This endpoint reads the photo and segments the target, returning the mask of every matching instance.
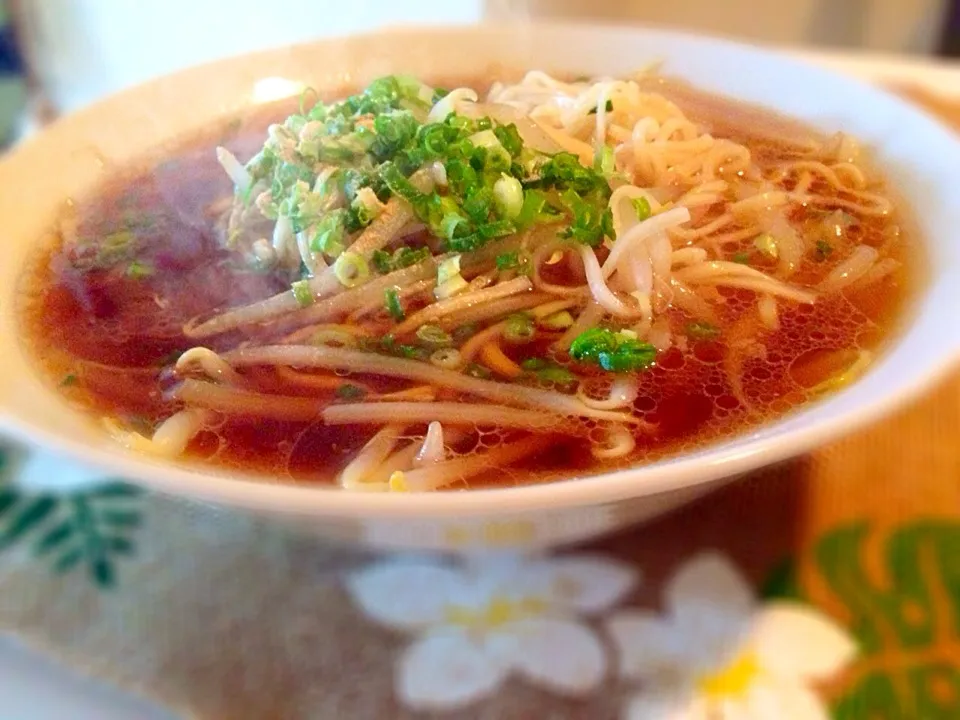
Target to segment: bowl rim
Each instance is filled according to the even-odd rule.
[[[472,516],[596,505],[667,492],[742,473],[802,453],[876,419],[933,385],[950,370],[960,351],[960,338],[930,358],[894,391],[870,398],[815,424],[808,423],[789,430],[787,435],[747,438],[741,433],[692,453],[684,453],[653,464],[551,482],[511,487],[429,493],[348,493],[335,486],[277,483],[247,474],[232,474],[211,466],[164,461],[121,451],[92,447],[4,410],[0,397],[0,430],[19,440],[69,455],[112,476],[123,476],[160,492],[247,508],[313,516],[426,518]],[[588,34],[625,31],[695,44],[709,49],[734,50],[760,60],[775,57],[779,65],[812,77],[819,76],[895,102],[919,122],[940,125],[924,113],[884,91],[776,51],[711,36],[656,27],[638,26],[626,29],[609,25],[537,22],[533,31]],[[264,58],[289,50],[324,45],[340,40],[323,40],[228,58],[189,68],[118,93],[54,123],[52,129],[63,132],[103,113],[110,106],[136,99],[217,70],[227,70],[238,60]],[[400,27],[351,36],[349,41],[368,41],[387,34],[420,39],[446,32],[476,34],[511,31],[499,25]],[[920,293],[927,299],[935,295],[953,297],[944,279]],[[45,132],[13,151],[18,158],[44,142]],[[776,426],[804,411],[783,417],[764,427]],[[960,142],[950,141],[960,159]],[[831,398],[846,396],[851,389],[843,389]],[[9,166],[11,159],[0,160],[0,169]]]

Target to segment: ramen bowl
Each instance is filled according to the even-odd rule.
[[[750,470],[797,455],[878,418],[934,383],[960,356],[960,237],[960,147],[950,132],[913,107],[882,91],[769,52],[724,41],[650,29],[542,25],[512,29],[491,27],[407,29],[286,48],[223,61],[170,76],[120,94],[59,121],[9,154],[0,164],[3,258],[0,274],[0,432],[159,492],[252,511],[331,538],[385,548],[466,551],[539,548],[584,540],[656,516],[689,501]],[[254,112],[264,103],[300,94],[302,87],[338,88],[396,72],[430,76],[474,76],[491,66],[547,69],[557,73],[623,75],[652,62],[662,62],[665,73],[685,78],[702,88],[773,109],[828,132],[843,130],[863,140],[916,221],[928,267],[899,328],[869,371],[855,383],[823,400],[733,438],[648,464],[586,477],[508,488],[426,493],[350,493],[331,486],[285,484],[236,471],[157,459],[125,450],[108,437],[97,420],[72,409],[40,374],[18,336],[17,287],[28,258],[52,226],[65,201],[88,195],[111,174],[170,143]]]

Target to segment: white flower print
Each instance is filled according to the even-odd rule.
[[[67,460],[56,454],[38,450],[18,452],[15,457],[19,460],[11,477],[16,486],[26,491],[36,493],[51,493],[67,495],[84,491],[105,483],[104,472],[85,467],[81,464]]]
[[[607,611],[638,582],[636,569],[598,556],[576,555],[554,558],[499,556],[470,560],[459,567],[430,559],[389,559],[352,574],[346,585],[355,602],[375,621],[392,628],[420,635],[399,658],[396,671],[396,691],[402,703],[415,710],[438,710],[458,708],[490,695],[511,674],[516,674],[541,687],[573,697],[594,691],[607,672],[607,656],[596,633],[576,618]]]
[[[809,684],[830,678],[851,661],[857,651],[853,641],[843,629],[818,612],[798,603],[778,601],[760,605],[739,573],[723,556],[708,552],[690,559],[665,586],[666,615],[640,611],[621,611],[610,618],[607,628],[618,649],[622,677],[643,682],[645,687],[628,705],[623,716],[628,720],[827,720],[828,712]]]

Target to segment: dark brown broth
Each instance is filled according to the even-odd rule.
[[[177,354],[195,345],[180,332],[184,321],[220,309],[262,298],[287,288],[274,277],[244,269],[217,243],[208,207],[232,189],[215,160],[213,148],[223,137],[207,137],[179,149],[151,171],[123,177],[81,208],[80,237],[99,238],[132,225],[139,235],[136,261],[154,268],[148,277],[131,277],[129,261],[105,270],[77,269],[90,261],[78,249],[58,244],[37,257],[26,276],[21,313],[24,336],[44,375],[78,408],[148,430],[178,407],[164,398],[171,381],[164,369]],[[610,464],[593,460],[583,440],[567,440],[530,460],[471,482],[471,486],[524,483],[575,476],[652,460],[701,446],[771,420],[810,398],[807,389],[837,371],[823,355],[855,348],[874,349],[895,329],[917,268],[915,244],[902,234],[892,253],[905,267],[871,288],[822,300],[813,306],[781,306],[781,330],[762,332],[756,319],[755,298],[751,292],[721,290],[725,302],[718,309],[721,333],[717,339],[690,340],[685,349],[674,348],[661,354],[655,367],[643,375],[635,413],[657,426],[656,433],[639,436],[635,454]],[[374,431],[369,427],[278,422],[254,418],[232,417],[194,439],[189,452],[196,459],[254,472],[276,481],[329,482]],[[261,118],[235,129],[227,144],[242,158],[259,148],[265,123]],[[880,246],[900,219],[863,221],[850,240]],[[794,279],[813,285],[847,253],[839,245],[831,258],[820,262],[807,258]],[[742,407],[729,381],[730,359],[737,356],[743,392],[753,407]],[[284,395],[309,393],[268,373],[259,380]],[[212,349],[228,348],[246,336],[237,333],[213,339]],[[673,330],[680,333],[691,319],[671,310]],[[388,390],[395,382],[362,376],[356,380]],[[503,435],[487,434],[480,443],[494,443]],[[767,144],[762,149],[765,156],[777,153]],[[749,241],[729,254],[749,249]]]

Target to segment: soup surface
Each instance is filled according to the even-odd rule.
[[[237,124],[214,136],[194,139],[146,170],[113,179],[96,198],[68,208],[54,243],[38,254],[24,281],[21,312],[26,338],[44,371],[72,404],[101,417],[118,442],[141,451],[255,471],[268,480],[337,483],[351,490],[416,491],[539,482],[627,466],[702,446],[771,419],[857,379],[895,325],[916,266],[917,247],[883,181],[853,138],[820,136],[794,123],[656,76],[562,82],[536,71],[513,83],[495,83],[479,94],[452,82],[449,93],[406,77],[385,78],[349,98],[273,110],[270,117]]]

